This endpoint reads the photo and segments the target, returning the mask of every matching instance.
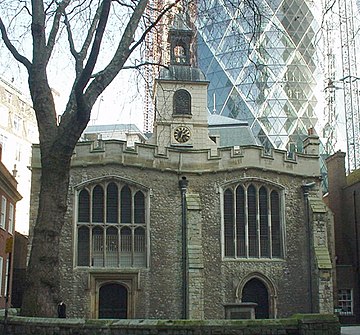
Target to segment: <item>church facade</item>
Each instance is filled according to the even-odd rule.
[[[296,313],[333,313],[333,232],[331,215],[321,199],[318,137],[310,133],[304,144],[305,152],[289,156],[287,152],[279,150],[268,152],[261,146],[249,145],[221,147],[217,136],[209,137],[207,103],[207,82],[201,72],[190,64],[190,44],[192,33],[179,18],[170,30],[171,62],[169,68],[162,71],[156,83],[156,116],[154,134],[148,143],[127,147],[125,142],[117,140],[102,140],[78,142],[72,161],[67,215],[61,238],[61,274],[62,298],[67,306],[67,314],[71,317],[100,318],[214,319],[251,317],[262,318],[286,317]],[[35,220],[41,170],[39,148],[35,146],[32,163],[32,193],[31,220]]]

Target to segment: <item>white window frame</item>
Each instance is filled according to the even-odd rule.
[[[350,307],[350,311],[342,311],[342,309],[339,313],[340,316],[352,316],[354,312],[353,307],[353,290],[351,289],[339,289],[338,292],[338,301],[339,307]],[[342,295],[345,294],[349,297],[346,297],[346,299],[340,299],[341,295]]]
[[[0,224],[0,228],[5,229],[6,229],[6,211],[7,201],[6,197],[2,196],[1,201],[1,211]]]
[[[9,203],[9,210],[8,227],[8,232],[11,234],[15,233],[14,232],[14,210],[15,208],[13,204],[11,203]]]

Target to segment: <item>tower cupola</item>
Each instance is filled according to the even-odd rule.
[[[193,32],[186,23],[186,20],[183,13],[177,13],[174,17],[173,23],[169,30],[169,34],[168,37],[170,45],[170,65],[184,65],[191,66],[191,61],[190,47],[193,36]]]

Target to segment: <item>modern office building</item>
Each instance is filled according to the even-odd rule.
[[[323,79],[321,66],[322,62],[317,51],[319,42],[317,16],[321,17],[321,2],[316,5],[314,1],[292,0],[259,0],[257,4],[259,13],[235,3],[233,6],[226,0],[207,1],[199,0],[196,22],[198,50],[197,54],[199,66],[210,83],[208,93],[208,107],[210,112],[230,117],[248,122],[254,134],[267,149],[276,148],[295,150],[302,150],[302,141],[309,128],[315,128],[320,135],[317,111],[321,110],[318,92],[323,84]]]

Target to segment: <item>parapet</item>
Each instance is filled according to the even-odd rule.
[[[253,168],[265,171],[274,171],[278,173],[282,173],[312,177],[316,177],[320,176],[320,171],[319,156],[312,154],[305,154],[299,153],[289,156],[286,151],[276,149],[266,152],[263,147],[254,145],[237,147],[230,147],[218,148],[215,154],[209,149],[199,150],[179,148],[166,148],[165,152],[160,154],[156,145],[148,144],[137,144],[132,148],[128,148],[125,141],[115,140],[98,140],[96,141],[79,142],[75,148],[71,163],[72,167],[103,166],[109,164],[117,164],[125,166],[131,166],[143,169],[155,169],[165,171],[172,171],[178,173],[212,173],[242,169],[248,169]],[[41,168],[40,153],[40,149],[38,145],[33,145],[32,168]]]

